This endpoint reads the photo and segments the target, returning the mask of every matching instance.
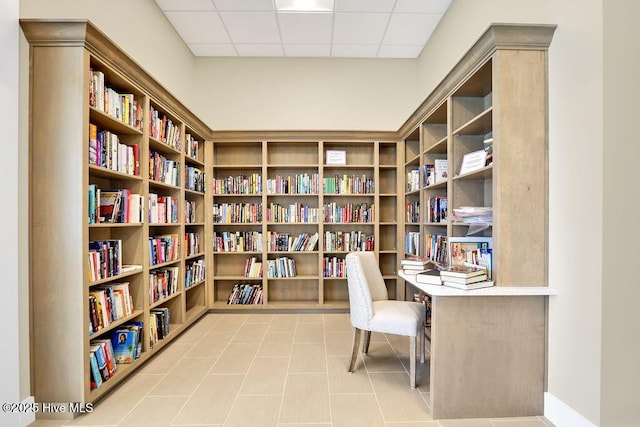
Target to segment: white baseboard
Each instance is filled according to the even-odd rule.
[[[546,392],[544,395],[544,416],[557,427],[595,427],[597,426],[585,418],[580,414],[550,393]]]
[[[20,427],[26,427],[31,423],[35,422],[36,418],[36,411],[24,411],[20,413]],[[35,400],[33,396],[29,396],[21,402],[23,404],[29,407],[33,407]]]

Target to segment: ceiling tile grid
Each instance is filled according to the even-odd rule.
[[[319,0],[318,10],[304,12],[290,10],[295,6],[312,0],[154,0],[179,35],[195,56],[304,57],[406,58],[416,58],[435,29],[452,0]]]

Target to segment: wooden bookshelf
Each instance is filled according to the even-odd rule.
[[[325,258],[335,259],[333,264],[339,264],[354,246],[327,247],[327,240],[348,234],[362,240],[373,239],[372,250],[376,253],[383,269],[390,294],[395,297],[397,284],[398,178],[397,174],[398,146],[393,133],[350,133],[346,135],[329,132],[278,132],[274,134],[255,132],[213,132],[213,145],[212,179],[221,182],[261,182],[262,188],[249,190],[243,185],[237,185],[236,194],[228,194],[221,190],[213,194],[214,205],[253,204],[259,209],[263,220],[246,223],[213,222],[214,234],[231,233],[257,233],[263,238],[261,246],[245,252],[229,252],[214,250],[212,295],[210,299],[214,310],[237,309],[298,309],[331,311],[348,309],[348,293],[345,277],[325,277]],[[285,234],[294,238],[300,234],[319,235],[313,251],[272,250],[266,238],[271,233]],[[226,304],[235,283],[244,282],[261,283],[263,288],[263,304],[233,305]],[[373,182],[373,188],[338,193],[323,190],[324,181],[337,177]],[[285,256],[294,260],[297,272],[296,277],[267,277],[266,266],[268,261]],[[246,278],[242,276],[244,261],[253,255],[266,267],[262,278]],[[295,205],[309,216],[273,219],[273,211]],[[345,150],[345,165],[326,164],[326,150]],[[355,211],[361,214],[348,218],[341,216]]]
[[[30,44],[30,259],[32,390],[37,402],[93,402],[106,394],[208,310],[207,275],[186,283],[187,268],[198,262],[206,264],[211,261],[206,249],[211,243],[210,228],[211,197],[208,183],[201,178],[198,185],[188,178],[198,171],[205,174],[210,150],[208,137],[212,131],[90,23],[85,21],[53,22],[22,20],[21,25]],[[90,385],[91,374],[89,358],[91,341],[110,338],[117,329],[132,321],[144,322],[141,356],[131,364],[119,364],[114,375],[93,390]],[[105,190],[127,190],[139,196],[143,210],[141,221],[124,223],[89,223],[92,203],[87,197],[89,188]],[[90,333],[89,295],[101,287],[127,282],[133,305],[132,313],[111,322],[108,326]],[[94,280],[89,279],[89,241],[120,240],[122,264],[138,265],[141,269]],[[151,237],[169,234],[176,235],[177,245],[175,258],[152,265],[148,242]],[[100,153],[112,163],[96,164],[96,154],[90,151],[90,123],[99,132],[109,132],[109,141],[117,137],[123,151]],[[177,284],[174,291],[153,301],[149,298],[150,275],[170,268],[177,272]],[[152,309],[168,308],[170,312],[170,333],[151,347],[149,324]],[[167,219],[150,221],[148,201],[151,194],[172,198],[174,209]],[[108,108],[89,99],[96,96],[91,88],[91,71],[104,75],[104,85],[118,94],[107,99]],[[150,170],[150,152],[158,153],[164,160],[175,163],[175,180],[166,179]],[[160,118],[171,121],[171,140],[152,132],[149,111],[153,106]],[[132,170],[113,166],[131,157],[137,151],[137,166]],[[197,235],[198,244],[188,253],[185,237]],[[141,115],[128,114],[135,103],[142,111]]]

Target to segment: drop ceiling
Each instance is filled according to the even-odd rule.
[[[421,52],[452,0],[333,0],[326,11],[299,12],[279,9],[284,3],[299,2],[305,0],[154,0],[185,43],[195,56],[227,57],[326,57],[375,58],[416,58]]]

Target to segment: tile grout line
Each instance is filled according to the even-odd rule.
[[[282,411],[284,404],[285,397],[289,376],[289,371],[291,364],[292,355],[293,349],[293,345],[295,341],[296,334],[298,327],[299,313],[296,317],[295,328],[294,326],[293,335],[290,348],[289,353],[287,368],[285,375],[284,388],[283,388],[281,401],[277,419],[277,425],[283,424],[281,422]]]

